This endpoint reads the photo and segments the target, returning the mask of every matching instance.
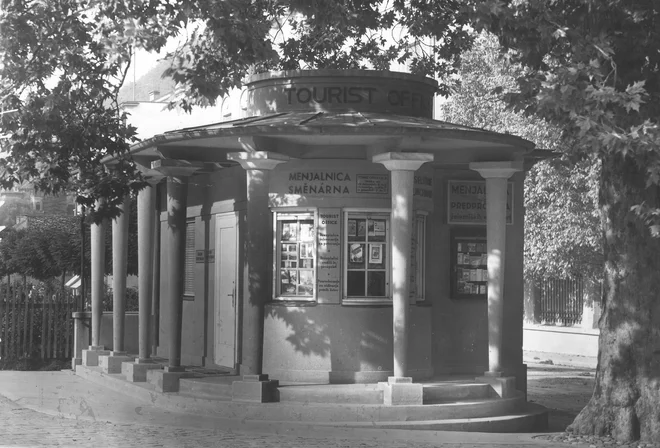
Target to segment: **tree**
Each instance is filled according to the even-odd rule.
[[[247,73],[273,68],[387,68],[391,62],[408,63],[414,73],[437,76],[443,94],[450,91],[462,52],[470,47],[472,31],[489,31],[496,35],[508,59],[525,69],[510,92],[501,89],[510,105],[523,112],[536,115],[557,126],[576,159],[596,158],[601,165],[599,204],[604,225],[604,264],[605,292],[596,390],[591,401],[571,427],[578,433],[612,434],[619,440],[660,440],[660,365],[654,353],[660,346],[660,275],[660,194],[659,120],[660,112],[660,12],[656,0],[477,0],[433,2],[414,0],[278,0],[178,0],[163,2],[88,0],[61,0],[53,4],[35,0],[1,0],[0,95],[3,110],[17,110],[2,115],[2,134],[9,134],[3,179],[5,186],[25,177],[47,192],[69,187],[71,180],[81,193],[81,200],[91,205],[97,197],[109,197],[107,204],[117,204],[129,188],[139,188],[139,182],[126,155],[133,133],[116,108],[116,91],[126,73],[132,48],[161,49],[168,38],[179,34],[188,36],[172,55],[172,66],[164,73],[178,82],[181,107],[211,103],[242,81]],[[101,169],[99,162],[107,156],[119,158],[118,169],[110,174]]]
[[[527,278],[584,276],[596,281],[601,280],[603,263],[600,218],[598,208],[598,185],[599,163],[589,158],[572,163],[565,157],[541,161],[531,168],[525,180],[525,274]],[[508,109],[502,94],[495,93],[504,89],[511,90],[516,88],[516,79],[525,74],[521,64],[512,64],[503,54],[497,39],[492,34],[482,33],[475,39],[473,47],[462,55],[459,73],[460,84],[455,88],[448,100],[440,106],[441,119],[454,123],[486,129],[502,133],[509,133],[531,140],[539,148],[561,152],[562,145],[560,129],[544,120]]]

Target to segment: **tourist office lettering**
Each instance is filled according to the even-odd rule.
[[[310,102],[334,104],[357,104],[362,103],[373,104],[380,92],[377,88],[373,87],[339,86],[326,86],[322,87],[313,87],[309,88],[305,87],[290,87],[283,90],[287,93],[287,99],[289,106],[295,102],[303,104]],[[407,90],[395,90],[393,89],[388,91],[386,97],[388,103],[392,106],[412,107],[422,109],[430,109],[431,106],[427,99],[421,93]]]

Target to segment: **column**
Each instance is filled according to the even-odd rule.
[[[108,355],[99,355],[99,365],[103,372],[113,374],[122,372],[122,363],[130,362],[135,359],[128,356],[124,349],[125,325],[126,286],[128,251],[128,227],[130,207],[130,197],[126,196],[119,206],[119,215],[112,221],[113,271],[113,349]]]
[[[155,210],[156,202],[156,189],[157,181],[153,180],[138,193],[138,277],[139,307],[139,350],[138,363],[151,363],[150,330],[150,321],[152,310],[153,270],[154,259],[153,255]]]
[[[246,153],[229,153],[228,159],[238,162],[246,170],[247,184],[247,276],[242,297],[242,319],[241,358],[239,362],[239,374],[244,375],[261,375],[262,369],[263,328],[264,322],[264,304],[271,296],[272,259],[264,255],[272,252],[272,222],[268,205],[268,193],[270,181],[270,171],[280,164],[291,160],[287,156],[270,152],[257,151]]]
[[[169,329],[168,339],[169,345],[168,364],[165,368],[166,373],[179,373],[185,370],[181,365],[182,318],[184,283],[186,221],[188,188],[189,176],[203,167],[203,163],[194,163],[169,159],[164,159],[152,162],[152,169],[159,172],[167,177],[167,203],[168,223],[165,237],[168,262],[168,268],[165,274],[167,281],[167,287],[164,306],[168,311]],[[172,381],[178,383],[178,377],[173,377]]]
[[[90,269],[91,275],[91,345],[88,350],[82,350],[82,364],[85,366],[98,366],[99,362],[99,356],[110,354],[101,344],[101,323],[103,312],[103,299],[105,287],[105,238],[106,218],[99,222],[91,224],[90,229],[90,241],[91,263]],[[97,206],[101,205],[100,201]]]
[[[486,181],[487,236],[488,304],[489,371],[484,374],[491,377],[502,377],[502,333],[504,322],[504,276],[506,241],[507,181],[514,173],[523,169],[522,162],[505,161],[507,162],[471,162],[469,168],[478,172]]]
[[[391,198],[391,277],[393,308],[393,333],[394,377],[396,382],[413,382],[408,376],[408,365],[407,361],[409,329],[408,325],[410,278],[409,273],[411,240],[413,221],[413,211],[412,207],[413,197],[414,172],[423,164],[433,160],[433,155],[422,153],[403,153],[389,152],[373,156],[373,162],[383,164],[391,173],[391,183],[392,187]]]
[[[100,348],[100,339],[101,321],[103,310],[103,305],[105,270],[105,228],[107,220],[103,219],[100,223],[95,223],[91,225],[91,233],[90,237],[91,241],[91,297],[92,319],[92,346]]]
[[[113,274],[113,355],[125,355],[124,347],[125,325],[126,291],[126,286],[128,251],[128,230],[130,207],[130,197],[127,196],[119,207],[120,214],[112,221]]]
[[[153,290],[154,242],[156,211],[156,193],[157,183],[161,180],[162,176],[147,178],[148,185],[139,191],[137,200],[138,210],[137,222],[138,228],[138,281],[139,303],[139,354],[135,362],[123,362],[122,371],[128,381],[135,382],[147,382],[147,371],[152,370],[158,370],[162,367],[151,359],[151,327]]]

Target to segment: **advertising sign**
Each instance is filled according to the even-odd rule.
[[[487,214],[486,205],[486,181],[460,181],[450,180],[448,183],[448,224],[486,224],[486,218]],[[513,224],[513,183],[508,183],[507,194],[507,203],[506,220],[507,224]]]

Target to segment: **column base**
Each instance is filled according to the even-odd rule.
[[[162,366],[153,362],[149,363],[136,361],[137,362],[123,362],[121,366],[121,373],[126,377],[127,381],[132,382],[147,382],[147,372],[150,370],[158,370],[162,369]]]
[[[71,363],[72,369],[75,373],[76,366],[78,365],[82,365],[82,357],[80,358],[72,358]]]
[[[90,346],[89,350],[82,350],[82,365],[90,367],[99,366],[99,356],[110,355],[110,350],[105,350],[103,346]]]
[[[122,373],[122,363],[127,362],[133,362],[134,358],[129,356],[123,355],[117,355],[113,353],[122,353],[120,352],[110,352],[110,354],[106,355],[99,356],[99,365],[104,373],[113,374],[117,374]]]
[[[154,385],[158,392],[179,392],[179,380],[182,378],[194,377],[194,373],[182,371],[175,372],[169,371],[169,372],[164,369],[152,369],[146,371],[146,377],[148,382]]]
[[[485,372],[483,376],[475,378],[475,381],[483,383],[489,384],[500,398],[508,398],[515,395],[516,387],[515,377],[503,376],[501,372]]]
[[[419,383],[412,383],[412,377],[388,377],[388,382],[378,382],[378,388],[383,391],[383,405],[423,405],[423,385]]]
[[[258,375],[243,375],[242,381],[234,381],[232,384],[232,401],[241,402],[246,402],[263,403],[276,401],[276,390],[279,385],[279,380],[269,380],[266,374]]]

